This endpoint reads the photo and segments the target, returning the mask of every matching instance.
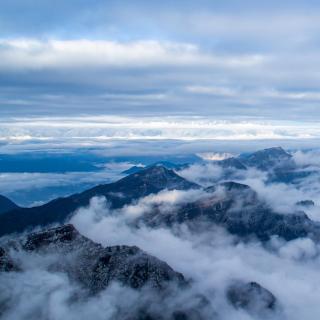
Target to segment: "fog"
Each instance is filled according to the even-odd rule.
[[[71,220],[81,233],[104,245],[125,244],[135,245],[167,262],[176,270],[195,280],[195,287],[201,290],[210,300],[219,312],[222,319],[257,319],[258,315],[251,315],[243,311],[236,310],[225,300],[225,291],[228,285],[235,279],[241,279],[247,281],[256,281],[269,290],[276,296],[281,307],[281,311],[272,315],[272,319],[316,319],[320,311],[318,299],[320,293],[319,256],[319,246],[309,239],[299,239],[289,242],[285,242],[275,238],[265,245],[258,242],[242,243],[221,229],[215,228],[199,234],[192,234],[183,226],[173,231],[164,228],[152,229],[141,225],[139,229],[134,229],[128,226],[127,221],[122,215],[110,215],[104,201],[95,199],[88,208],[82,208]],[[261,318],[270,317],[266,315]]]
[[[5,320],[36,319],[60,320],[65,319],[128,319],[139,306],[146,305],[154,312],[163,312],[176,306],[189,307],[197,303],[195,296],[199,293],[208,299],[210,307],[203,308],[202,312],[206,319],[247,320],[268,319],[317,320],[320,313],[320,245],[309,238],[301,238],[287,242],[275,236],[265,244],[255,240],[245,241],[229,234],[223,229],[217,226],[201,224],[202,229],[196,233],[189,230],[187,224],[176,225],[170,228],[162,227],[151,228],[140,221],[138,225],[132,223],[156,208],[159,214],[174,214],[182,205],[209,196],[203,189],[182,191],[176,190],[164,190],[156,194],[149,195],[119,209],[113,210],[105,197],[94,197],[87,207],[79,208],[74,214],[70,221],[82,235],[104,246],[121,245],[135,245],[150,254],[168,263],[175,271],[180,272],[191,282],[190,287],[183,292],[173,289],[172,293],[163,300],[147,289],[138,291],[123,287],[116,282],[95,296],[91,296],[79,285],[68,278],[63,272],[54,271],[50,266],[52,261],[66,258],[56,255],[27,254],[23,252],[12,252],[13,258],[23,266],[23,272],[0,273],[0,309],[6,310],[0,317]],[[247,184],[256,191],[259,198],[281,214],[289,214],[301,209],[295,202],[307,199],[315,200],[315,207],[303,208],[311,219],[320,220],[319,207],[317,201],[319,194],[318,172],[291,185],[268,180],[268,173],[253,169],[232,172],[231,176],[236,181]],[[274,294],[277,300],[276,310],[265,311],[258,308],[259,312],[233,307],[226,297],[227,288],[237,279],[246,282],[255,281]],[[218,181],[223,181],[223,170],[212,163],[202,165],[196,164],[180,172],[182,176],[207,186]],[[317,164],[310,153],[295,153],[293,157],[301,170],[308,168],[316,169]]]

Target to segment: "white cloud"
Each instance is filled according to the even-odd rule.
[[[166,261],[174,268],[195,280],[194,287],[208,293],[208,297],[218,311],[222,319],[259,319],[244,312],[235,310],[225,301],[225,290],[232,279],[241,279],[245,281],[256,281],[271,291],[277,298],[282,310],[281,314],[274,314],[272,319],[300,319],[315,320],[319,312],[318,295],[318,283],[320,279],[318,273],[319,253],[319,247],[310,240],[297,240],[289,243],[273,240],[273,250],[266,250],[258,243],[239,243],[235,244],[234,239],[225,235],[221,230],[204,231],[198,234],[190,234],[183,227],[173,233],[169,230],[161,228],[155,229],[148,228],[142,225],[139,229],[128,227],[123,216],[112,213],[102,205],[98,206],[93,202],[90,207],[79,210],[73,221],[78,229],[86,236],[104,245],[112,245],[122,243],[139,246],[148,252]],[[270,319],[266,316],[261,315],[261,319]]]
[[[212,185],[218,181],[222,177],[223,173],[223,169],[215,164],[208,162],[210,163],[200,164],[195,164],[188,167],[179,171],[178,172],[179,175],[190,181],[192,181],[200,185],[204,186],[208,186]]]
[[[209,161],[215,161],[222,160],[230,158],[234,156],[232,153],[225,152],[221,153],[217,152],[208,152],[204,153],[198,153],[197,156],[198,156],[204,160]]]
[[[298,122],[290,121],[286,122],[268,121],[244,121],[216,120],[210,117],[176,117],[170,116],[160,119],[157,117],[137,117],[103,116],[91,117],[89,116],[75,117],[30,118],[5,118],[0,121],[0,140],[15,143],[31,140],[43,141],[44,142],[68,138],[70,142],[94,142],[96,143],[120,139],[141,140],[161,140],[174,139],[190,141],[195,140],[256,140],[269,139],[273,140],[288,139],[314,139],[320,137],[320,127],[318,122]]]
[[[255,55],[222,56],[214,55],[203,52],[194,44],[167,42],[161,42],[153,40],[147,40],[123,43],[114,41],[100,40],[53,40],[43,41],[32,39],[2,39],[0,42],[0,69],[5,70],[13,69],[15,70],[53,68],[81,68],[118,67],[142,67],[162,65],[175,66],[187,66],[194,65],[203,66],[207,65],[229,67],[247,67],[256,65],[261,63],[265,60],[263,56]]]
[[[300,166],[312,166],[319,167],[320,165],[320,150],[315,149],[313,150],[307,151],[303,151],[299,150],[293,153],[293,158],[296,164]]]

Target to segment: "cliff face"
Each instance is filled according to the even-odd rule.
[[[22,249],[31,252],[35,252],[41,254],[57,254],[61,255],[65,258],[53,263],[52,268],[65,271],[71,279],[78,281],[91,291],[96,292],[104,289],[113,282],[116,281],[126,286],[136,289],[149,286],[158,290],[165,289],[171,282],[181,286],[187,284],[182,274],[176,272],[168,265],[164,262],[146,253],[137,247],[123,245],[107,247],[104,248],[79,234],[77,230],[71,225],[67,225],[42,232],[28,235],[22,245]]]

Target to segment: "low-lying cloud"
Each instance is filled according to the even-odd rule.
[[[226,286],[234,279],[241,279],[245,281],[255,281],[266,287],[277,297],[282,309],[282,313],[273,315],[271,319],[315,319],[320,310],[317,300],[317,290],[315,285],[320,279],[318,274],[319,246],[309,239],[299,239],[287,243],[280,240],[275,239],[270,242],[270,249],[264,248],[261,244],[253,242],[245,244],[235,242],[235,238],[227,235],[220,229],[210,231],[195,235],[182,228],[175,232],[162,228],[152,229],[142,225],[139,229],[129,227],[122,215],[109,215],[109,209],[101,202],[93,201],[89,207],[79,210],[72,220],[80,232],[97,242],[107,245],[122,243],[139,246],[148,252],[166,261],[174,268],[195,280],[195,286],[208,294],[210,291],[209,299],[216,307],[220,314],[222,319],[256,319],[260,316],[251,316],[243,311],[233,309],[225,299]]]

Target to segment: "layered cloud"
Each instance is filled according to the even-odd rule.
[[[58,1],[54,8],[48,0],[35,5],[34,1],[3,1],[0,17],[0,115],[34,115],[97,114],[146,115],[176,114],[183,115],[210,115],[216,118],[263,118],[283,120],[289,118],[298,121],[318,119],[318,105],[320,98],[318,61],[319,57],[318,35],[319,19],[317,12],[319,5],[311,0],[302,3],[297,1],[270,1],[266,4],[250,1],[240,2],[236,0],[226,3],[203,0],[196,4],[190,1],[152,3],[142,0],[137,2],[95,1],[89,5],[85,2]]]
[[[74,117],[58,117],[18,118],[6,118],[1,121],[0,140],[7,142],[15,142],[33,140],[44,141],[65,138],[77,140],[77,139],[103,141],[120,139],[141,140],[250,140],[268,139],[272,140],[289,139],[315,139],[320,137],[320,131],[318,122],[303,122],[251,121],[216,120],[212,117],[173,117],[168,116],[161,119],[154,117],[88,116]]]

